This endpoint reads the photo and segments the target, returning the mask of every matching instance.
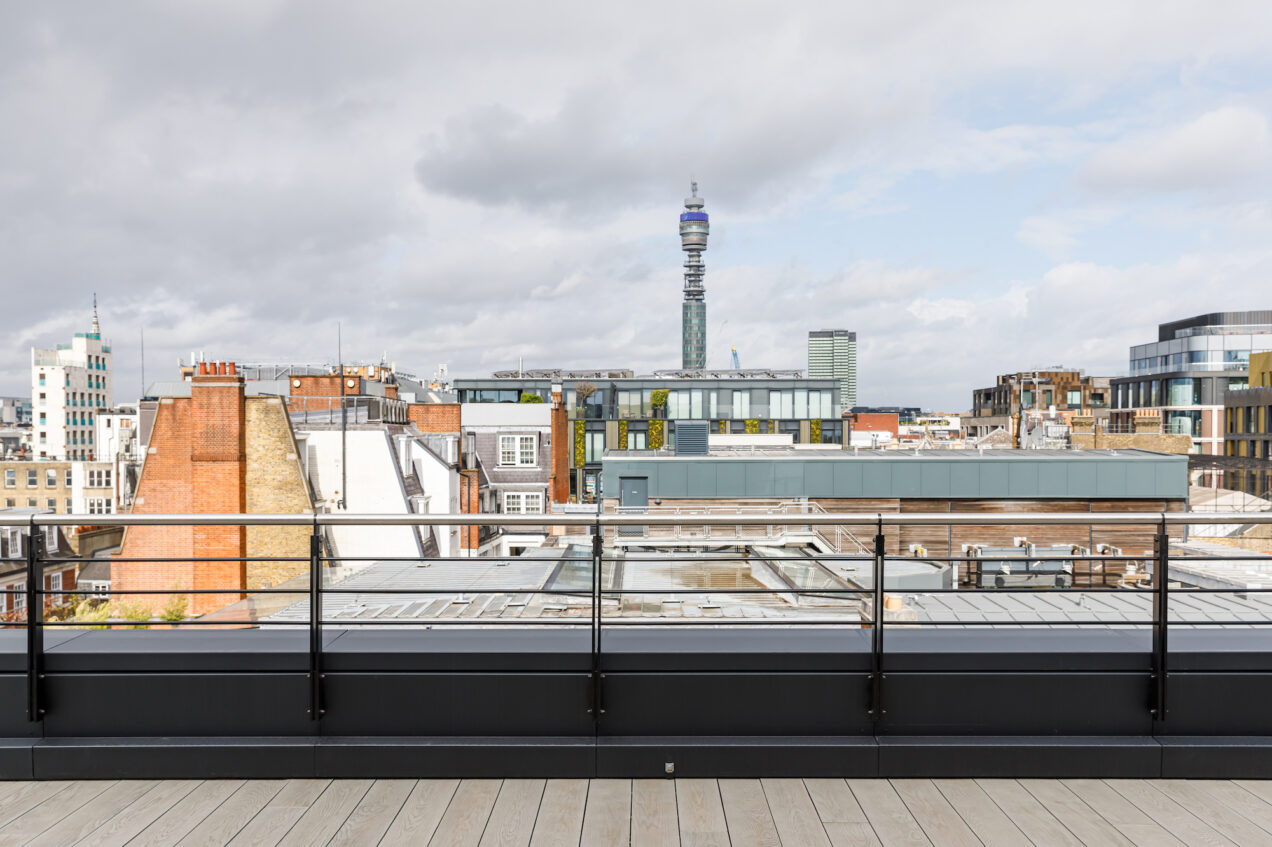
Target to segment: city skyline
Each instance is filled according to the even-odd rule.
[[[715,11],[652,6],[618,20],[602,8],[577,12],[566,30],[513,5],[475,21],[390,6],[368,6],[345,44],[346,17],[288,3],[253,3],[154,13],[119,4],[108,10],[18,9],[0,63],[0,104],[23,131],[0,139],[6,307],[0,321],[0,395],[26,394],[29,350],[86,330],[92,290],[99,291],[103,336],[114,348],[118,400],[140,393],[138,334],[145,328],[147,379],[165,378],[191,350],[242,360],[333,361],[337,320],[342,320],[347,358],[377,360],[384,351],[404,370],[478,376],[514,366],[675,368],[683,255],[666,220],[690,177],[709,187],[714,221],[707,366],[725,368],[733,345],[747,367],[804,367],[806,332],[830,324],[859,329],[860,403],[965,409],[971,390],[1004,369],[1063,364],[1110,376],[1127,373],[1127,350],[1160,322],[1215,311],[1259,308],[1272,264],[1269,9],[1236,3],[1225,12],[1149,5],[1048,13],[992,4],[973,17],[954,9],[791,12],[775,31],[759,6]],[[196,29],[206,50],[179,49]]]

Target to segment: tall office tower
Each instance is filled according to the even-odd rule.
[[[704,278],[705,269],[701,253],[706,250],[709,231],[709,215],[703,211],[704,199],[697,197],[697,182],[692,182],[691,187],[691,197],[684,201],[686,211],[680,215],[680,233],[683,249],[688,255],[684,265],[685,269],[684,299],[682,309],[682,369],[687,370],[703,370],[706,366],[706,328]]]
[[[821,330],[808,332],[808,378],[831,378],[837,380],[840,386],[840,414],[857,405],[857,346],[856,333],[845,330]]]
[[[32,348],[31,372],[32,386],[33,452],[36,458],[52,460],[94,460],[99,452],[94,442],[95,419],[100,412],[112,407],[112,356],[110,347],[102,344],[95,298],[90,332],[75,334],[70,344],[60,344],[54,349]]]

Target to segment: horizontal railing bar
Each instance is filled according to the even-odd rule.
[[[932,621],[924,620],[902,621],[883,621],[884,628],[893,627],[909,628],[925,626],[1082,626],[1153,626],[1155,622],[1151,620],[1138,621],[1110,620],[1049,620],[1031,621],[1023,620],[1001,621]],[[1171,625],[1177,623],[1171,620]]]
[[[282,621],[254,620],[232,620],[220,621],[187,620],[173,621],[148,619],[135,621],[124,619],[110,619],[105,621],[45,621],[38,623],[40,627],[72,627],[95,629],[101,629],[118,627],[129,628],[144,627],[160,627],[173,628],[189,626],[229,626],[244,627],[267,626],[289,626],[299,629],[305,629],[307,624]]]
[[[1272,524],[1272,512],[1213,512],[1201,513],[1175,512],[951,513],[841,513],[827,512],[803,514],[708,515],[691,516],[659,514],[542,515],[472,514],[212,514],[120,514],[91,516],[93,526],[223,525],[228,526],[272,525],[277,526],[524,526],[612,527],[635,526],[858,526],[862,527],[891,526],[1100,525],[1173,525],[1237,523],[1242,524]],[[86,524],[84,515],[37,514],[21,517],[0,515],[0,526],[66,526]]]
[[[525,558],[529,560],[548,562],[579,562],[590,563],[593,559],[589,556],[567,556],[556,558],[547,558],[512,556],[505,557],[471,556],[431,557],[408,556],[322,556],[317,559],[323,562],[333,563],[352,561],[391,562],[443,562],[488,564],[492,561],[507,558],[514,559]],[[563,549],[561,548],[542,548],[546,549]],[[310,561],[307,557],[302,561]]]
[[[43,564],[108,562],[113,563],[161,563],[194,562],[310,562],[309,557],[274,557],[260,556],[238,557],[201,557],[187,556],[165,557],[111,557],[72,557],[42,558],[37,561]]]
[[[173,588],[169,589],[104,589],[98,590],[78,589],[38,589],[38,593],[48,596],[59,595],[81,595],[90,599],[97,596],[106,595],[240,595],[267,594],[309,594],[308,589],[280,589],[276,588],[248,589],[239,588],[227,589],[192,589]]]

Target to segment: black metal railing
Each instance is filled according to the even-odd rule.
[[[605,630],[641,626],[836,626],[870,628],[870,717],[877,723],[885,714],[886,632],[889,627],[1140,627],[1152,629],[1150,711],[1156,721],[1167,719],[1171,627],[1272,626],[1272,616],[1231,620],[1171,620],[1171,596],[1181,594],[1265,595],[1272,587],[1253,585],[1228,588],[1170,586],[1171,563],[1201,561],[1211,557],[1171,555],[1171,529],[1194,523],[1272,523],[1270,513],[943,513],[630,514],[494,515],[95,515],[95,526],[294,526],[308,529],[308,556],[178,557],[115,557],[112,562],[141,565],[174,562],[304,562],[307,579],[305,586],[260,588],[235,587],[146,589],[112,586],[109,595],[218,595],[235,599],[256,595],[289,595],[308,601],[308,710],[312,721],[323,717],[323,630],[330,626],[517,626],[588,627],[590,634],[588,710],[595,720],[604,714]],[[1129,620],[1045,618],[1026,620],[911,619],[888,622],[888,563],[912,558],[887,551],[887,528],[932,527],[1006,526],[1151,527],[1153,550],[1142,554],[1046,556],[1020,553],[1028,561],[1142,562],[1153,566],[1151,590],[1089,584],[1085,587],[1011,587],[984,589],[994,594],[1129,593],[1150,599],[1148,616]],[[870,584],[832,586],[624,588],[616,574],[626,558],[607,553],[605,530],[645,526],[761,526],[768,525],[872,527],[875,533],[868,554],[764,555],[765,562],[869,562]],[[325,585],[324,569],[350,562],[423,562],[418,556],[336,556],[327,548],[324,533],[335,528],[357,526],[543,527],[545,523],[584,534],[563,536],[566,542],[585,542],[576,555],[567,548],[558,560],[563,565],[583,565],[588,577],[572,586],[441,587],[437,588]],[[27,717],[34,722],[43,717],[44,635],[49,627],[124,627],[148,625],[131,619],[45,620],[45,602],[85,594],[81,590],[45,588],[45,568],[52,564],[77,564],[96,560],[80,557],[56,558],[45,553],[43,527],[75,525],[82,517],[40,513],[7,520],[0,514],[0,526],[23,528],[28,539],[24,556],[3,558],[0,562],[25,566],[25,586],[0,590],[8,609],[10,596],[23,595],[26,617],[8,624],[26,630]],[[324,615],[324,597],[346,595],[444,595],[457,593],[588,598],[588,617],[507,618],[335,619]],[[859,599],[864,605],[858,615],[653,619],[621,616],[624,595],[790,595],[800,598]],[[917,595],[981,593],[976,557],[922,554],[920,561],[945,563],[953,573],[952,587],[899,589]],[[297,622],[212,614],[193,619],[164,621],[173,627],[298,627]],[[695,562],[740,558],[735,552],[694,555]],[[1268,557],[1233,553],[1226,562],[1270,562]],[[482,563],[480,558],[449,556],[426,561]],[[959,564],[969,563],[968,581],[977,587],[960,587]],[[620,614],[606,616],[606,601],[619,602]],[[744,547],[751,538],[720,538],[722,542]],[[688,559],[682,554],[663,559],[671,563]],[[607,564],[614,584],[604,584]],[[657,548],[660,538],[649,537],[649,545]],[[675,547],[678,538],[660,539]]]

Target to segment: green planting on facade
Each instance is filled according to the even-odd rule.
[[[618,429],[619,433],[618,438],[618,449],[623,450],[628,450],[628,423],[624,420],[620,420]]]
[[[822,424],[820,419],[813,419],[810,423],[810,441],[814,444],[821,444],[821,434]]]
[[[664,441],[664,421],[660,420],[651,420],[649,424],[647,443],[648,449],[655,450],[662,448]]]
[[[746,434],[759,434],[759,423],[758,419],[747,419],[744,424]]]
[[[586,464],[585,433],[585,423],[581,420],[575,422],[574,443],[574,461],[575,467],[582,467]]]

